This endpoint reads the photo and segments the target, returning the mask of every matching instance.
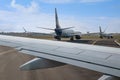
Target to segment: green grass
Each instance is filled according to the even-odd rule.
[[[83,38],[81,39],[100,39],[99,36],[93,36],[89,35],[91,36],[85,35],[81,37]]]

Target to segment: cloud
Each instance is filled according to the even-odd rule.
[[[52,31],[48,31],[41,29],[35,28],[37,27],[54,28],[55,28],[55,25],[54,14],[50,15],[52,14],[40,12],[38,9],[39,7],[37,3],[32,1],[30,5],[26,7],[22,5],[18,4],[16,4],[15,0],[12,0],[11,4],[11,8],[14,8],[15,10],[16,11],[8,10],[10,11],[4,10],[0,10],[0,30],[5,31],[12,31],[19,32],[23,31],[23,27],[24,27],[28,30],[26,31],[40,32],[44,32],[48,33]],[[68,27],[75,26],[75,27],[74,31],[75,30],[82,32],[86,32],[88,31],[93,32],[98,31],[98,27],[99,25],[103,27],[109,26],[108,30],[106,31],[109,32],[120,32],[120,26],[119,28],[120,23],[120,19],[118,18],[111,18],[103,16],[97,17],[75,17],[71,15],[62,15],[59,19],[61,27]]]
[[[46,3],[69,3],[75,1],[73,0],[39,0]]]
[[[0,27],[3,27],[0,29],[2,29],[6,31],[23,31],[22,27],[24,27],[31,31],[41,31],[35,27],[39,27],[38,26],[44,27],[49,26],[54,26],[50,23],[53,23],[51,22],[55,20],[52,19],[52,16],[48,14],[39,13],[39,14],[24,13],[14,12],[4,11],[0,11]]]
[[[27,13],[32,12],[30,13],[35,12],[37,12],[39,9],[39,7],[37,3],[33,1],[31,1],[30,5],[26,7],[22,5],[18,4],[16,4],[16,0],[12,0],[11,3],[11,7],[16,9],[17,11],[24,12],[29,12]]]
[[[80,2],[85,3],[91,3],[102,2],[109,1],[107,0],[79,0]]]
[[[73,3],[71,2],[76,3],[92,3],[101,2],[110,1],[108,0],[38,0],[46,3],[59,4],[63,3],[61,4],[66,3]]]
[[[25,14],[23,13],[20,14],[19,12],[1,11],[0,12],[0,26],[1,30],[6,31],[12,31],[19,32],[23,31],[23,28],[21,27],[25,27],[27,30],[28,31],[39,32],[43,32],[47,33],[51,32],[51,31],[35,28],[37,27],[54,28],[55,28],[55,26],[54,13],[53,15],[45,13],[34,14],[28,13]],[[88,31],[93,32],[98,32],[98,27],[101,26],[102,26],[103,29],[108,26],[107,32],[120,32],[120,26],[119,28],[120,23],[120,19],[118,18],[101,17],[82,17],[78,19],[78,18],[66,15],[62,15],[59,19],[61,27],[63,28],[64,27],[68,27],[75,26],[74,30],[82,32],[84,32],[84,33]]]

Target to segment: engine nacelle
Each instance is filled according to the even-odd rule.
[[[81,36],[79,35],[75,35],[76,40],[77,39],[81,39]]]
[[[66,65],[63,63],[55,61],[42,58],[35,58],[31,60],[20,66],[20,69],[23,70],[31,70],[42,69],[56,67]]]

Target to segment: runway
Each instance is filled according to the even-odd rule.
[[[19,66],[28,61],[34,58],[34,57],[29,55],[23,54],[19,52],[12,48],[3,46],[0,46],[0,80],[97,80],[101,75],[102,77],[102,74],[97,72],[82,68],[73,66],[71,65],[67,65],[59,67],[46,69],[42,69],[29,71],[21,71],[19,68]]]
[[[114,39],[110,40],[99,40],[93,45],[100,45],[105,46],[116,47],[120,48],[120,45],[117,44]]]

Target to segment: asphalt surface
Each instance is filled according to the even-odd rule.
[[[95,40],[73,40],[75,41],[65,40],[68,42],[78,43],[87,44],[97,45],[104,46],[115,47],[120,48],[120,45],[117,44],[114,39],[99,39]]]
[[[29,71],[21,71],[19,68],[19,66],[28,61],[34,58],[33,56],[27,55],[19,52],[12,48],[3,46],[0,46],[0,80],[96,80],[104,74],[102,74],[97,72],[82,68],[69,65],[62,66],[60,67],[45,69],[41,69]]]
[[[99,40],[93,45],[100,45],[105,46],[116,47],[120,48],[120,46],[116,43],[114,39],[110,40]]]

